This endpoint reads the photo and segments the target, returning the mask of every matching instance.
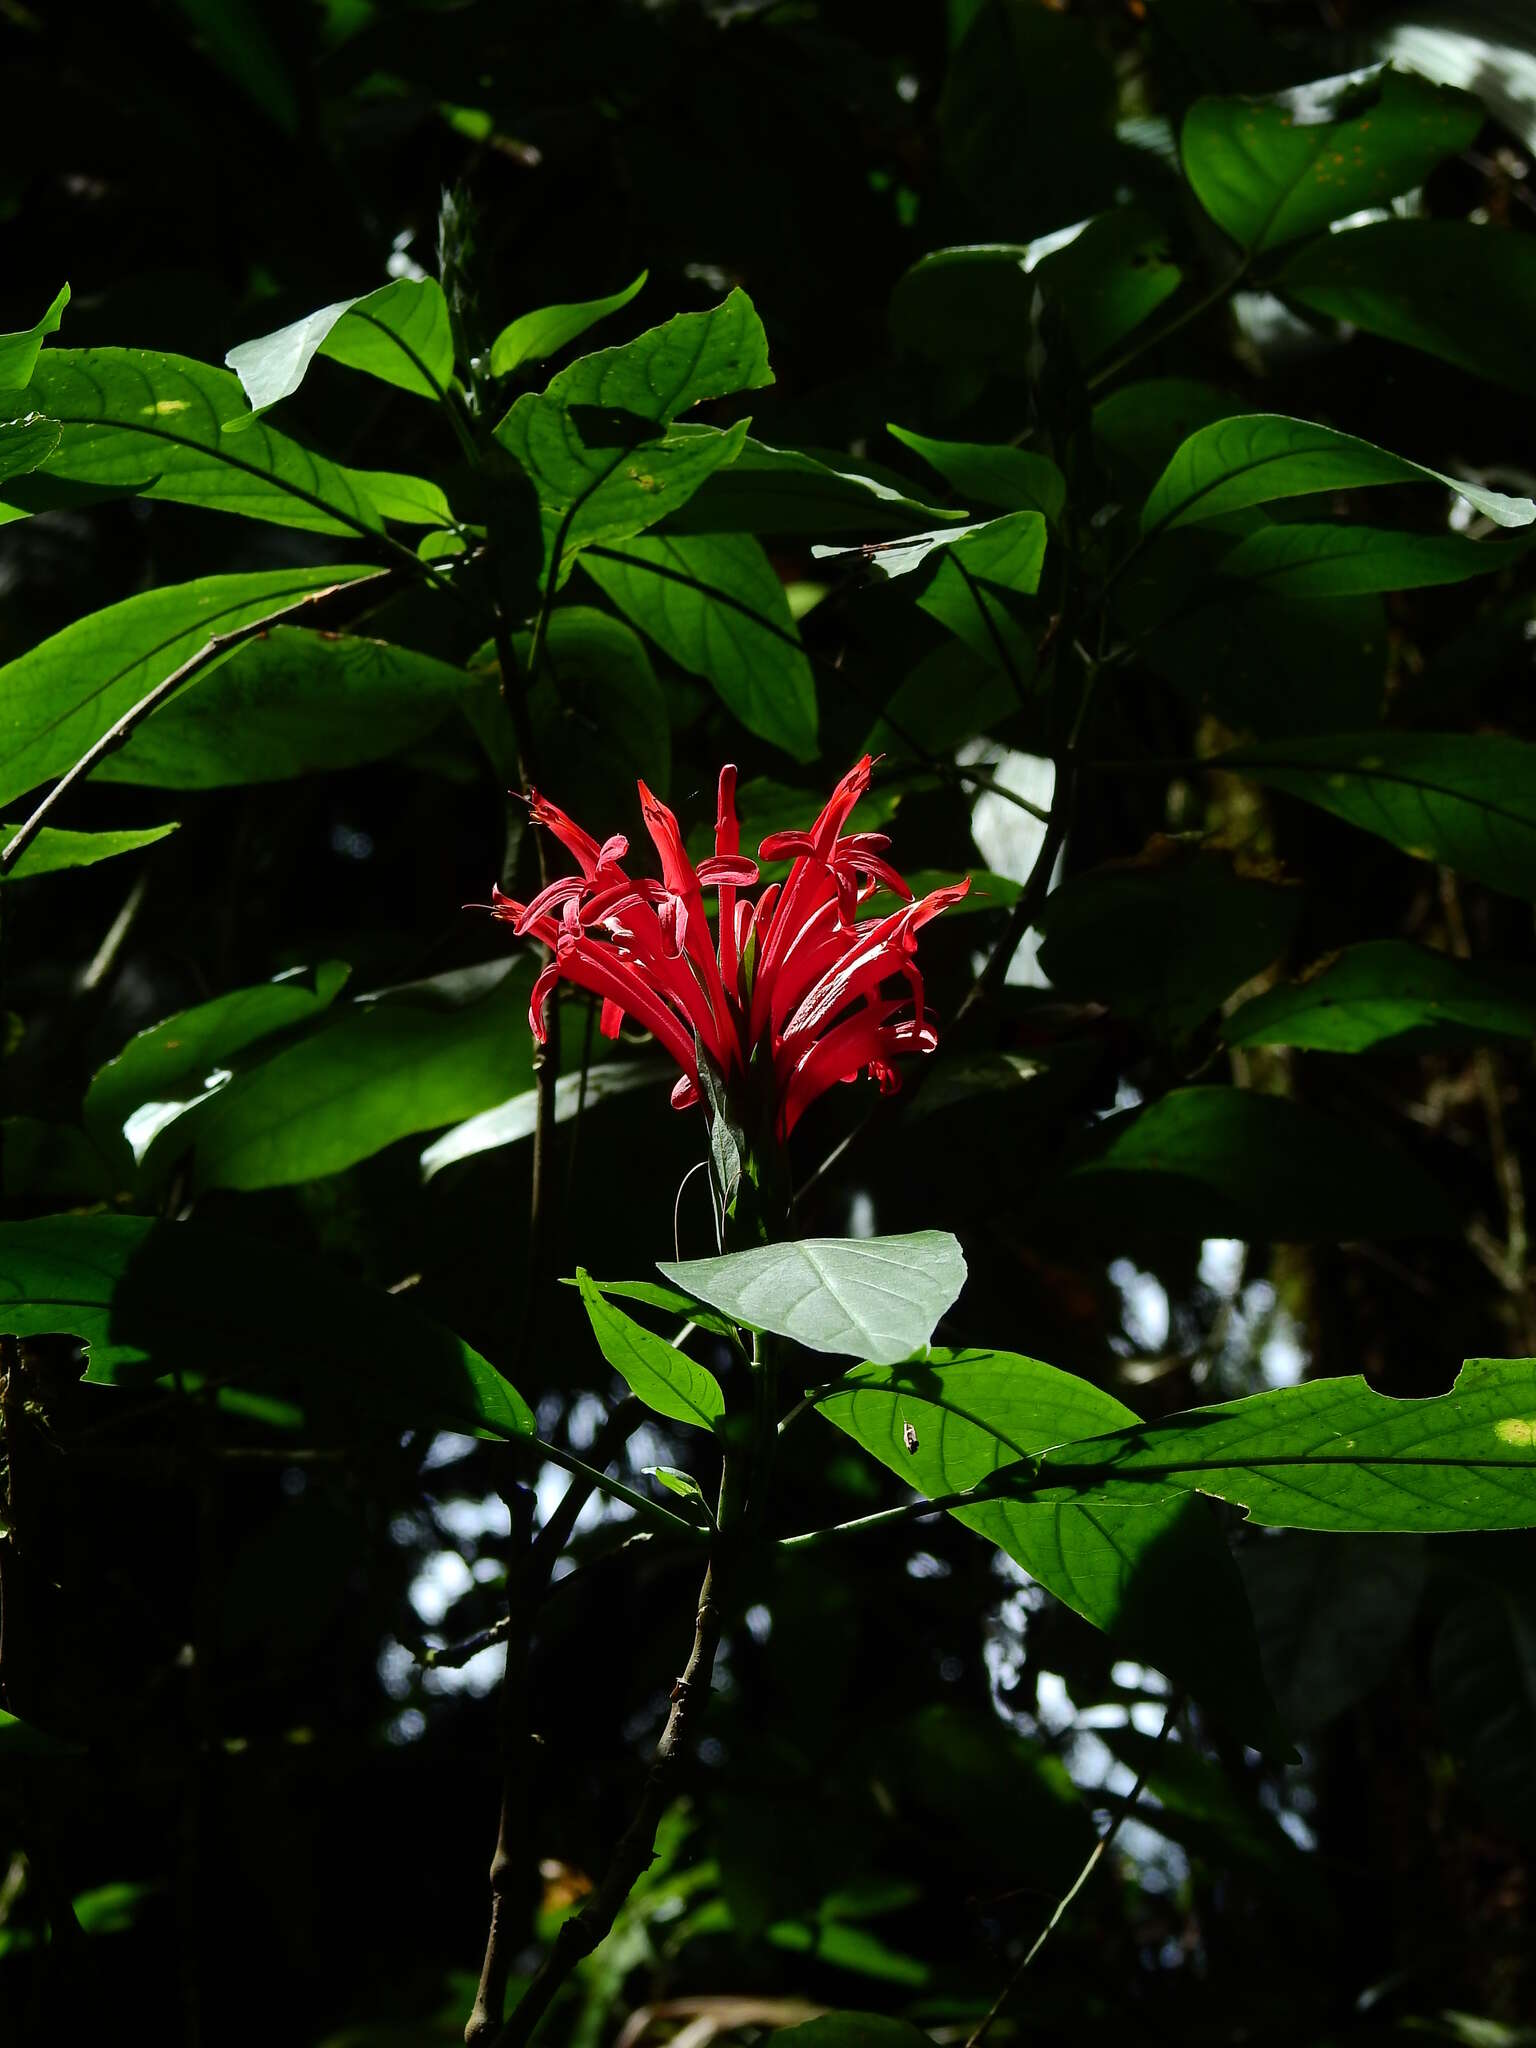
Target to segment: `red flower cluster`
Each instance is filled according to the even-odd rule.
[[[842,830],[870,782],[872,763],[867,755],[841,779],[811,831],[772,834],[759,845],[762,861],[793,860],[788,877],[749,900],[740,893],[759,882],[758,864],[741,855],[733,765],[720,773],[714,857],[693,866],[674,814],[640,782],[641,814],[661,860],[661,880],[626,873],[627,840],[617,835],[600,844],[548,800],[534,793],[530,810],[577,859],[581,873],[556,879],[524,905],[493,889],[493,913],[554,951],[533,989],[529,1020],[536,1040],[545,1042],[547,1000],[561,978],[602,998],[601,1030],[615,1038],[626,1014],[656,1035],[683,1071],[671,1099],[680,1108],[699,1100],[697,1046],[702,1048],[732,1095],[759,1090],[771,1071],[775,1134],[785,1139],[811,1101],[833,1085],[867,1072],[889,1093],[901,1085],[892,1060],[903,1051],[932,1052],[938,1037],[926,1015],[915,942],[923,924],[967,893],[968,879],[918,900],[885,857],[886,837]],[[904,901],[887,916],[856,919],[857,907],[882,886]],[[712,937],[703,900],[706,889],[718,895],[718,943]]]

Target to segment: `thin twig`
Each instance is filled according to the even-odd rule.
[[[963,2048],[978,2048],[1033,1962],[1095,1870],[1139,1800],[1162,1746],[1170,1732],[1183,1702],[1177,1695],[1169,1700],[1162,1726],[1154,1742],[1154,1748],[1129,1791],[1120,1802],[1103,1835],[1098,1840],[1071,1886],[1060,1900],[1042,1930],[989,2009],[967,2039]]]

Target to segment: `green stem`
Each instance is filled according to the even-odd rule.
[[[640,1520],[665,1533],[682,1536],[695,1545],[704,1540],[704,1533],[697,1526],[654,1502],[623,1483],[596,1470],[571,1453],[540,1438],[515,1440],[536,1450],[544,1458],[585,1480],[588,1485],[628,1505]]]

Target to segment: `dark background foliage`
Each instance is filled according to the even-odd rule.
[[[434,271],[441,194],[463,193],[482,336],[529,308],[650,281],[604,342],[746,288],[766,326],[777,382],[709,416],[750,415],[761,440],[851,454],[929,504],[950,500],[884,424],[980,443],[1056,434],[1088,404],[1075,347],[940,291],[935,346],[901,326],[909,266],[938,248],[1027,240],[1133,199],[1147,217],[1147,261],[1184,272],[1133,375],[1209,381],[1245,410],[1320,419],[1437,469],[1526,493],[1536,472],[1530,393],[1254,293],[1223,297],[1155,344],[1230,261],[1179,173],[1171,139],[1198,95],[1272,90],[1376,61],[1399,20],[1388,5],[1084,0],[1075,5],[797,4],[145,4],[90,13],[0,2],[6,100],[0,328],[26,328],[69,275],[66,340],[222,359],[229,346],[385,279],[392,255]],[[1246,958],[1251,899],[1161,928],[1138,913],[1047,938],[1052,989],[1013,985],[963,1055],[1037,1062],[1027,1084],[881,1108],[845,1090],[796,1139],[800,1174],[859,1132],[801,1211],[805,1230],[953,1228],[972,1273],[944,1340],[1004,1344],[1088,1376],[1149,1415],[1309,1376],[1364,1371],[1383,1392],[1441,1392],[1463,1357],[1536,1351],[1518,1199],[1532,1121],[1528,1044],[1421,1033],[1364,1057],[1223,1045],[1215,1012],[1249,976],[1365,939],[1405,939],[1532,969],[1530,904],[1403,855],[1286,795],[1188,767],[1231,736],[1371,724],[1532,738],[1531,576],[1521,561],[1480,580],[1319,607],[1247,602],[1169,629],[1100,685],[1093,773],[1081,793],[1067,877],[1204,833],[1295,893],[1280,934]],[[510,1474],[497,1445],[409,1428],[369,1399],[366,1355],[290,1434],[184,1397],[83,1387],[69,1347],[37,1345],[5,1418],[8,1482],[0,1765],[0,2038],[83,2041],[127,2020],[191,2042],[377,2043],[458,2038],[478,1963],[499,1770],[494,1661],[428,1670],[416,1653],[489,1626],[500,1612]],[[1339,1539],[1234,1531],[1298,1765],[1261,1760],[1193,1706],[1150,1781],[1158,1803],[1074,1907],[1019,1998],[1016,2039],[1372,2043],[1413,2024],[1437,2037],[1514,2044],[1536,2011],[1536,1630],[1529,1536]],[[960,2040],[1060,1895],[1161,1722],[1167,1686],[945,1518],[766,1568],[728,1648],[691,1798],[650,1883],[550,2034],[598,2044],[644,2003],[715,1993],[901,2012]],[[4,1115],[73,1128],[90,1077],[138,1031],[196,1002],[334,957],[376,989],[488,960],[502,944],[472,912],[503,867],[508,815],[458,722],[413,748],[329,774],[226,789],[87,788],[67,823],[181,829],[127,862],[6,888]],[[584,1522],[540,1627],[533,1668],[543,1925],[602,1868],[684,1649],[696,1572],[607,1513]],[[492,1150],[423,1183],[412,1137],[335,1174],[252,1192],[200,1192],[197,1216],[408,1294],[493,1359],[506,1357],[526,1287],[528,1145]],[[812,561],[808,534],[772,544],[782,580],[826,589],[803,628],[818,663],[820,758],[807,766],[744,731],[696,679],[663,664],[675,805],[688,827],[710,819],[717,762],[796,786],[808,817],[915,659],[945,638],[857,564]],[[0,660],[117,599],[198,575],[359,558],[352,545],[131,498],[56,508],[0,530]],[[646,1087],[560,1127],[552,1270],[642,1274],[673,1251],[673,1200],[699,1134]],[[1536,68],[1523,8],[1415,9],[1423,63],[1469,58],[1489,120],[1423,183],[1422,216],[1481,220],[1530,249],[1532,123],[1514,60]],[[1231,1077],[1335,1119],[1319,1154],[1217,1160],[1210,1179],[1122,1175],[1086,1199],[1069,1169],[1106,1111]],[[285,430],[355,467],[426,473],[446,454],[435,414],[321,365],[282,412]],[[563,1293],[518,1376],[548,1438],[586,1449],[611,1382]],[[813,1526],[894,1497],[840,1436],[807,1417],[782,1471],[784,1527]],[[1357,1135],[1389,1142],[1455,1203],[1457,1228],[1400,1241],[1347,1179]],[[971,868],[974,790],[913,776],[894,826],[905,867]],[[600,835],[626,775],[602,720],[563,728],[545,773]],[[931,1002],[952,1014],[999,922],[985,911],[924,939]],[[1039,698],[952,730],[939,695],[929,745],[1051,750]],[[1098,505],[1135,503],[1184,432],[1171,386],[1153,406],[1145,473],[1103,476]],[[1444,505],[1398,487],[1366,494],[1372,523],[1437,532]],[[81,1192],[27,1180],[7,1163],[6,1217],[29,1217]],[[633,1470],[690,1456],[659,1420],[629,1446]],[[678,1212],[683,1253],[712,1248],[698,1180]],[[526,1082],[528,1049],[511,1006],[507,1089]],[[1512,289],[1488,331],[1532,331]]]

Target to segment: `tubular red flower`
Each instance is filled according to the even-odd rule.
[[[680,1109],[700,1101],[699,1049],[717,1071],[746,1128],[767,1128],[784,1140],[809,1105],[830,1087],[866,1074],[887,1093],[899,1086],[898,1056],[932,1051],[937,1044],[916,959],[918,933],[927,922],[965,896],[968,879],[917,899],[888,858],[885,834],[844,831],[854,808],[869,786],[873,764],[867,755],[844,774],[810,831],[778,832],[762,840],[760,858],[793,862],[785,882],[764,886],[754,902],[740,895],[759,881],[759,865],[741,853],[734,765],[719,777],[713,856],[694,864],[673,811],[639,783],[642,817],[662,868],[661,880],[625,873],[628,842],[617,834],[600,843],[541,795],[530,797],[530,814],[570,851],[581,872],[552,880],[526,905],[492,889],[492,914],[549,947],[554,955],[536,979],[530,1005],[530,1028],[542,1043],[549,999],[562,979],[601,999],[601,1033],[616,1038],[627,1015],[660,1040],[682,1071],[671,1098]],[[855,912],[878,889],[896,896],[899,906],[885,916],[858,918]],[[712,934],[704,900],[707,889],[718,894],[717,932]]]

